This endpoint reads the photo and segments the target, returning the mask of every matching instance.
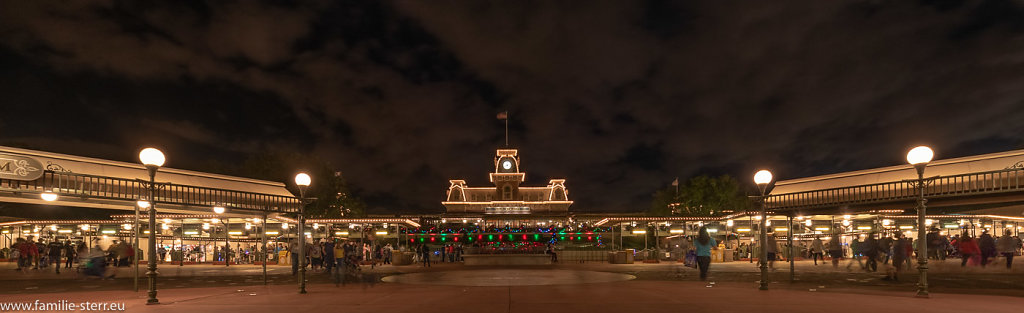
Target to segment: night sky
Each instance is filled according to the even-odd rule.
[[[25,146],[48,151],[136,162],[139,148],[155,144],[167,153],[169,168],[199,169],[212,160],[230,163],[266,150],[299,151],[322,157],[339,169],[375,212],[438,212],[449,179],[464,178],[472,185],[486,185],[495,149],[503,144],[503,124],[495,114],[509,110],[512,146],[519,148],[529,184],[542,185],[550,178],[566,178],[575,211],[638,211],[648,209],[653,191],[679,176],[732,174],[746,182],[757,168],[770,168],[782,179],[901,164],[909,147],[928,143],[939,159],[1022,148],[1024,129],[1024,6],[1021,1],[547,1],[324,1],[292,2],[206,1],[0,1],[0,144]]]

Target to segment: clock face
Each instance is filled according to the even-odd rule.
[[[512,163],[510,161],[506,160],[503,162],[502,163],[502,167],[507,170],[508,170],[512,168]]]

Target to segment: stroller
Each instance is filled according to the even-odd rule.
[[[95,251],[90,251],[90,253],[81,257],[79,263],[79,271],[88,277],[89,276],[96,277],[101,279],[106,278],[114,278],[114,270],[109,268],[108,265],[107,259],[103,253]]]

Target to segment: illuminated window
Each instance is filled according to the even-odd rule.
[[[452,188],[451,193],[449,197],[449,201],[463,201],[462,196],[462,189],[458,187],[454,187],[456,188]]]
[[[556,188],[554,191],[554,200],[557,201],[565,201],[566,197],[563,189],[561,188]]]

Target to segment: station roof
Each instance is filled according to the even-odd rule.
[[[810,177],[778,181],[771,193],[775,195],[845,187],[865,185],[913,179],[917,178],[916,170],[909,164],[902,165],[854,171]],[[934,160],[928,164],[925,174],[926,177],[937,176],[948,176],[971,173],[977,173],[1003,170],[1013,168],[1024,168],[1024,150],[1014,150],[1010,151],[948,159]]]
[[[33,150],[0,146],[0,153],[26,156],[37,160],[48,170],[56,172],[68,172],[126,179],[143,179],[148,177],[147,169],[141,164],[122,162]],[[283,183],[224,175],[161,167],[157,177],[158,181],[184,185],[266,194],[271,195],[293,197],[292,193],[288,191]]]

